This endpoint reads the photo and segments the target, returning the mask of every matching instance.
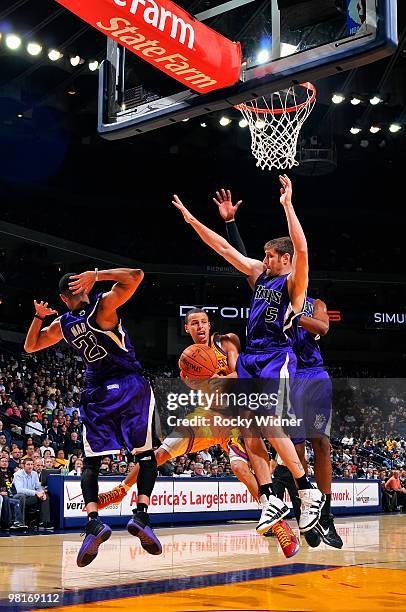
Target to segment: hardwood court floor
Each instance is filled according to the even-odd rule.
[[[103,545],[96,560],[85,569],[76,567],[76,557],[81,541],[80,535],[75,533],[36,536],[0,538],[0,589],[2,593],[0,603],[8,609],[14,609],[7,601],[7,593],[54,593],[56,601],[52,609],[76,612],[134,610],[154,612],[223,611],[318,611],[339,612],[393,610],[406,610],[406,514],[336,519],[337,529],[344,541],[344,549],[338,550],[322,545],[317,549],[309,549],[304,541],[300,553],[290,560],[285,559],[274,539],[256,536],[254,523],[170,528],[157,530],[163,546],[163,554],[154,558],[143,551],[137,539],[124,532],[114,532],[110,540]],[[25,604],[18,610],[44,609],[44,604]]]

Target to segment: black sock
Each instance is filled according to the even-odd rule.
[[[312,489],[313,488],[307,476],[305,475],[301,476],[303,477],[297,478],[295,479],[299,490],[310,489]]]
[[[135,512],[142,512],[147,513],[148,509],[148,506],[144,503],[138,503]]]
[[[88,514],[88,518],[89,520],[98,519],[99,517],[98,513],[97,511],[93,511]]]
[[[329,494],[325,494],[326,496],[326,500],[324,505],[321,511],[321,518],[325,520],[329,520],[330,516],[331,508],[331,493]]]
[[[272,483],[266,483],[268,484],[260,485],[259,489],[260,495],[260,496],[265,495],[268,500],[270,496],[274,494],[273,493]]]

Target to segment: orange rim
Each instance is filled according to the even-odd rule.
[[[301,110],[303,108],[311,104],[315,101],[317,93],[316,87],[310,82],[306,82],[298,85],[299,86],[311,91],[312,91],[311,97],[303,103],[284,109],[268,109],[270,108],[263,109],[248,105],[249,104],[240,104],[235,106],[236,109],[242,110],[246,110],[254,113],[267,115],[265,114],[279,115],[287,113],[290,113]]]

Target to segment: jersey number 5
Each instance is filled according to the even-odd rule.
[[[107,355],[107,351],[102,347],[97,344],[97,340],[94,334],[89,330],[85,335],[81,336],[73,341],[74,346],[80,351],[82,352],[84,357],[87,362],[94,362],[103,358]]]

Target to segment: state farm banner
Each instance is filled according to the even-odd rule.
[[[143,59],[196,92],[203,93],[233,85],[239,80],[241,65],[241,50],[240,43],[231,41],[200,22],[170,0],[85,0],[57,0],[60,4],[103,33]]]

